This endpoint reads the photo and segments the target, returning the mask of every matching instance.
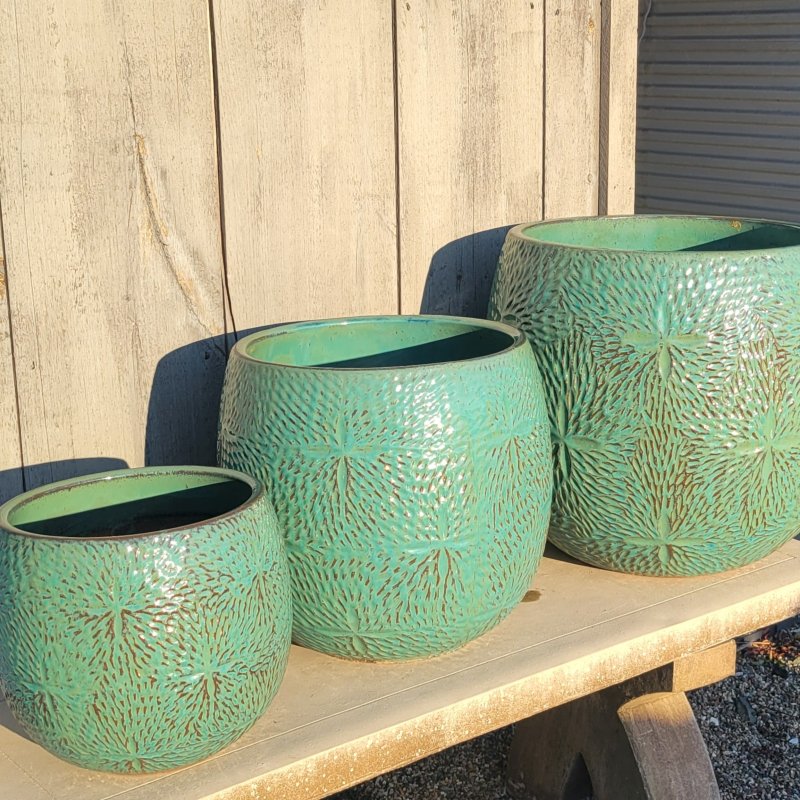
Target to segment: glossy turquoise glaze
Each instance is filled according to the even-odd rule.
[[[0,683],[12,713],[30,737],[61,758],[87,768],[119,772],[149,772],[182,766],[207,757],[239,737],[266,710],[284,674],[290,641],[291,613],[288,567],[276,517],[261,484],[236,472],[204,467],[157,467],[104,473],[54,484],[23,494],[0,507]]]
[[[543,550],[552,486],[549,434],[541,380],[530,348],[521,332],[505,325],[451,317],[374,317],[293,324],[254,334],[238,342],[231,354],[223,391],[219,437],[219,461],[264,479],[286,535],[293,582],[295,641],[334,655],[364,660],[400,659],[434,655],[460,646],[495,626],[518,603],[528,587]]]
[[[531,340],[546,386],[555,464],[555,490],[550,539],[569,554],[595,565],[647,575],[694,575],[739,567],[769,554],[800,531],[800,232],[799,226],[744,219],[633,216],[566,220],[519,226],[510,231],[502,252],[490,302],[489,317],[521,325]]]

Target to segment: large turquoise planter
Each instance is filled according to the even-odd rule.
[[[284,672],[290,643],[291,615],[288,567],[275,515],[261,484],[244,475],[214,468],[161,467],[111,472],[54,484],[23,494],[0,507],[0,686],[15,717],[30,737],[63,759],[87,768],[120,772],[149,772],[182,766],[211,755],[240,736],[261,715],[276,692]]]
[[[363,660],[401,659],[434,655],[459,647],[493,627],[510,612],[526,591],[543,550],[552,488],[549,432],[541,382],[531,349],[520,331],[502,324],[460,318],[419,316],[358,318],[293,324],[254,334],[238,342],[231,354],[223,390],[219,438],[219,462],[260,476],[266,484],[286,535],[293,582],[294,638],[299,643],[334,655]]]
[[[591,564],[646,575],[694,575],[739,567],[767,555],[800,531],[800,227],[756,220],[663,216],[561,220],[517,227],[508,232],[490,300],[490,317],[521,325],[531,340],[546,386],[557,475],[550,539],[564,551]]]

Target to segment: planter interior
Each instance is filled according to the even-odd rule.
[[[247,501],[253,494],[253,487],[239,479],[200,472],[154,472],[134,475],[124,475],[76,483],[59,488],[49,488],[11,508],[7,516],[7,523],[24,533],[71,538],[85,538],[139,535],[195,524],[229,513]]]
[[[517,340],[508,328],[487,323],[478,324],[460,320],[419,317],[375,317],[349,320],[332,320],[297,324],[258,336],[245,346],[245,354],[255,360],[287,366],[324,368],[399,368],[473,359],[497,354],[513,346]]]
[[[800,245],[800,228],[766,221],[702,217],[658,216],[606,217],[565,220],[532,225],[523,230],[523,235],[533,241],[583,249],[614,250],[645,252],[711,251],[718,252],[773,249]]]

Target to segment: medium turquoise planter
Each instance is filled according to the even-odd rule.
[[[549,434],[541,382],[531,349],[520,331],[502,324],[460,318],[419,316],[345,319],[287,325],[251,335],[237,343],[232,352],[223,388],[219,437],[219,461],[264,479],[286,535],[293,582],[295,641],[330,654],[362,660],[401,659],[434,655],[459,647],[493,627],[511,611],[526,591],[543,550],[552,488]]]
[[[63,759],[87,768],[119,772],[149,772],[183,766],[207,757],[239,737],[261,715],[276,692],[284,673],[290,641],[291,615],[288,567],[274,512],[260,483],[232,471],[201,467],[158,467],[105,473],[58,483],[23,494],[0,507],[0,684],[13,715],[32,739]]]
[[[556,471],[551,540],[567,553],[594,565],[646,575],[689,575],[711,573],[745,565],[769,554],[800,531],[800,227],[757,220],[666,216],[561,220],[517,227],[509,232],[500,258],[488,315],[520,325],[530,338],[546,385]]]

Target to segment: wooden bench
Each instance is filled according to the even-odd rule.
[[[227,750],[193,767],[153,776],[117,776],[85,771],[58,760],[27,739],[14,724],[5,705],[0,705],[0,796],[13,800],[167,800],[284,798],[291,800],[322,797],[509,723],[520,722],[510,756],[509,785],[516,796],[548,800],[581,797],[582,785],[590,778],[597,800],[629,800],[637,798],[704,800],[719,797],[711,765],[684,692],[732,674],[736,655],[732,638],[800,613],[800,542],[792,541],[773,556],[741,570],[703,578],[661,579],[627,576],[582,565],[549,550],[526,599],[499,628],[455,653],[435,659],[390,665],[349,663],[294,646],[285,680],[275,702],[252,730]]]

